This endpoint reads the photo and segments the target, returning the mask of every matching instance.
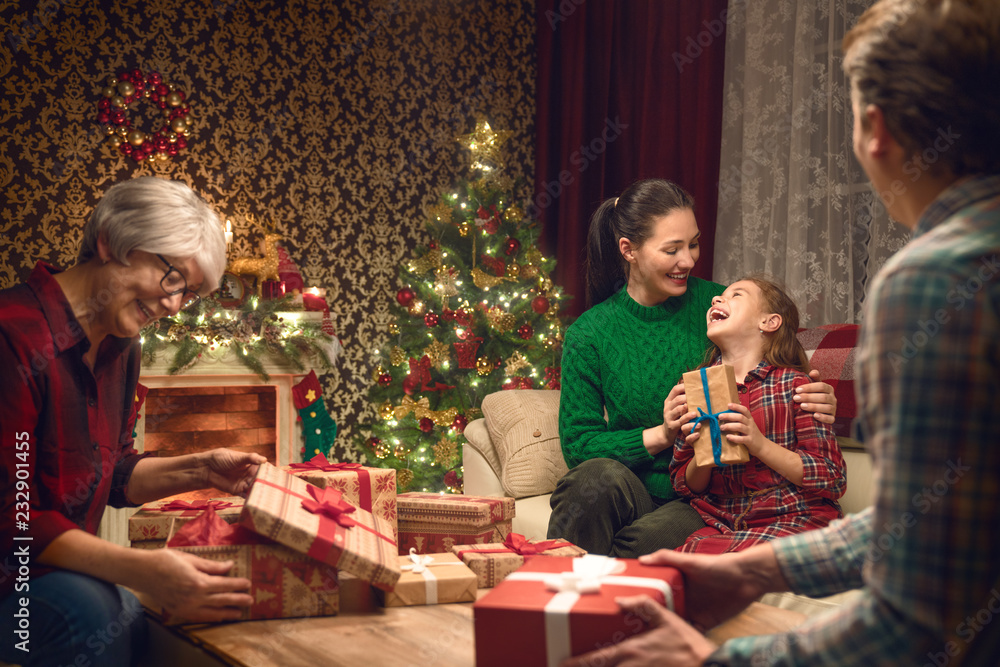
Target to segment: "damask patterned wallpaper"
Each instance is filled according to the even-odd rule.
[[[423,238],[423,209],[465,173],[467,158],[453,136],[472,131],[476,116],[483,113],[496,128],[513,130],[506,155],[510,176],[533,180],[535,50],[533,0],[159,0],[0,2],[0,78],[3,88],[0,115],[0,288],[25,280],[37,259],[65,267],[73,263],[84,223],[104,190],[120,180],[151,173],[187,182],[236,225],[233,255],[257,254],[261,232],[246,225],[247,215],[273,221],[309,285],[325,287],[345,353],[338,369],[321,377],[331,413],[342,429],[337,443],[347,444],[354,425],[371,417],[365,396],[370,382],[370,355],[386,338],[398,265]],[[124,69],[156,70],[188,94],[194,130],[189,147],[171,161],[138,165],[111,150],[93,119],[106,79]]]

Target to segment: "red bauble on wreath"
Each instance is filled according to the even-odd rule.
[[[529,340],[532,336],[534,332],[533,328],[530,324],[526,323],[518,328],[517,332],[520,338],[525,340]]]
[[[190,109],[185,100],[185,93],[171,84],[164,83],[159,73],[153,72],[144,75],[140,69],[120,72],[117,77],[111,78],[102,90],[102,99],[98,102],[96,120],[102,127],[108,137],[108,143],[122,154],[140,163],[147,159],[167,160],[176,156],[187,147],[191,131],[191,126],[188,116]],[[145,99],[158,106],[161,111],[163,123],[159,128],[145,130],[135,127],[128,113],[136,109],[135,103]]]

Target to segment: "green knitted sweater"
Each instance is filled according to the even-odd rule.
[[[562,389],[560,399],[559,427],[562,449],[567,465],[571,468],[591,458],[610,458],[622,462],[637,474],[654,497],[666,500],[674,497],[668,470],[674,448],[670,447],[653,457],[647,452],[642,441],[642,430],[663,424],[663,404],[670,390],[685,372],[699,366],[708,346],[706,316],[712,298],[722,293],[725,286],[691,277],[686,293],[651,308],[634,302],[625,289],[586,311],[566,330],[562,360]]]

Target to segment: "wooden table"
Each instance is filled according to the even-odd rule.
[[[247,667],[299,667],[342,666],[346,667],[419,666],[472,667],[475,661],[471,603],[381,609],[369,613],[317,618],[290,619],[167,628],[152,620],[153,650],[149,666],[183,664],[187,667],[216,667],[220,665]],[[746,611],[709,632],[709,637],[718,643],[733,637],[784,632],[801,624],[807,618],[802,614],[754,602]]]

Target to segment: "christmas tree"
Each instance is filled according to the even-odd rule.
[[[373,359],[371,400],[379,419],[357,443],[372,465],[396,468],[399,489],[461,492],[461,451],[465,426],[481,414],[480,403],[487,394],[504,389],[559,389],[559,365],[564,326],[558,314],[566,297],[549,277],[555,263],[537,248],[540,226],[528,218],[512,196],[513,182],[503,174],[498,150],[506,137],[481,120],[473,134],[458,138],[472,151],[474,180],[462,181],[430,207],[426,226],[430,237],[400,269],[389,342]]]

